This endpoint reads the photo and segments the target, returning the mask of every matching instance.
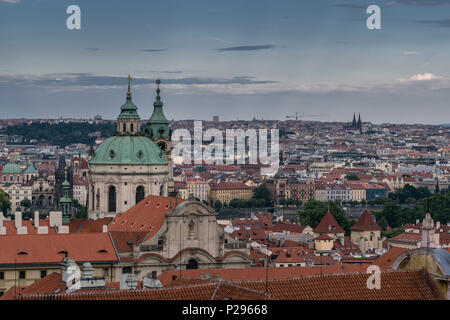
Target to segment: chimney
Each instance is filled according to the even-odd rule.
[[[135,274],[133,273],[122,273],[120,276],[120,290],[133,290],[137,288],[138,280]]]
[[[37,230],[39,227],[39,211],[35,211],[34,214],[34,226]]]
[[[81,278],[84,279],[90,279],[92,278],[94,273],[94,269],[92,266],[90,262],[85,262],[82,267],[81,272]]]
[[[77,290],[81,288],[81,275],[79,267],[73,259],[66,257],[62,259],[61,266],[62,282],[67,288],[67,292],[72,292]]]
[[[436,221],[436,228],[437,232],[439,232],[440,224],[439,220],[437,223]]]
[[[94,271],[95,271],[90,262],[85,262],[82,267],[81,270],[81,276],[80,283],[81,289],[92,288],[105,288],[106,286],[106,281],[105,277],[94,277]]]
[[[339,237],[338,239],[341,245],[344,246],[344,237]]]
[[[421,229],[422,233],[421,238],[421,244],[420,242],[421,247],[430,248],[435,248],[436,246],[434,239],[435,241],[435,234],[434,223],[429,213],[427,213],[425,219],[424,217],[423,223]]]
[[[67,234],[71,233],[69,231],[69,226],[61,226],[63,225],[56,227],[58,235],[59,234]]]
[[[108,228],[107,225],[103,225],[102,230],[103,233],[107,233],[108,232]]]
[[[18,211],[17,210],[14,214],[15,218],[15,227],[16,229],[22,226],[22,212]]]
[[[17,235],[22,235],[27,234],[27,228],[26,226],[22,226],[22,212],[18,211],[20,212],[15,212],[15,224]]]
[[[161,288],[162,286],[160,280],[154,279],[154,278],[150,276],[146,276],[143,281],[143,287],[150,289]]]
[[[416,225],[418,225],[420,220],[418,219],[416,219]]]
[[[62,212],[60,211],[51,211],[50,214],[50,218],[49,223],[50,227],[57,227],[62,225]]]

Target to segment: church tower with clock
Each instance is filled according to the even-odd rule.
[[[149,195],[168,196],[173,195],[173,172],[171,154],[172,147],[168,122],[163,113],[158,79],[157,97],[154,106],[153,114],[148,123],[145,132],[141,132],[140,118],[137,112],[137,107],[132,100],[130,84],[132,79],[128,76],[128,89],[125,103],[121,106],[119,115],[117,119],[117,130],[113,136],[105,140],[95,149],[89,162],[89,203],[88,212],[89,218],[94,219],[106,217],[114,217],[118,214],[122,214]]]
[[[150,118],[147,122],[147,126],[145,131],[145,135],[155,142],[158,146],[165,154],[168,161],[169,166],[170,176],[173,177],[172,157],[171,154],[173,147],[171,140],[171,130],[169,127],[169,122],[165,116],[163,110],[163,103],[160,96],[160,86],[161,81],[158,79],[156,80],[157,88],[156,90],[157,94],[156,99],[153,105],[154,109],[152,114]],[[174,186],[173,179],[169,179],[168,194],[170,196],[174,196]]]

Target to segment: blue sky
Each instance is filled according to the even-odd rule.
[[[162,96],[169,119],[211,119],[214,114],[225,120],[259,118],[284,120],[286,115],[298,113],[306,120],[343,121],[351,120],[354,112],[361,113],[364,120],[375,122],[416,123],[450,123],[450,0],[316,0],[312,1],[286,0],[275,1],[257,0],[194,0],[186,1],[120,0],[72,1],[58,0],[0,0],[0,89],[2,118],[78,117],[89,118],[98,113],[109,119],[115,118],[125,98],[127,74],[133,77],[133,98],[143,119],[148,118],[152,111],[155,77],[161,77]],[[371,3],[381,6],[382,30],[371,31],[366,28],[366,9]],[[67,30],[66,25],[66,7],[75,3],[81,7],[81,30]]]

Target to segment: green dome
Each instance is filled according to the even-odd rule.
[[[2,174],[21,174],[22,172],[20,166],[14,163],[7,163],[2,169]]]
[[[144,136],[114,136],[107,139],[98,146],[89,164],[108,164],[131,165],[167,165],[168,163],[166,156],[158,146],[150,139]]]

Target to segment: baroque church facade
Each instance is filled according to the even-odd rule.
[[[124,213],[149,195],[168,196],[173,194],[173,173],[171,155],[172,146],[171,141],[171,132],[169,128],[169,123],[163,112],[163,103],[160,96],[159,80],[157,80],[157,94],[152,115],[148,121],[145,132],[141,132],[141,121],[137,111],[137,107],[132,100],[130,84],[132,78],[128,77],[128,89],[125,102],[122,106],[117,121],[117,130],[115,134],[104,141],[94,150],[89,163],[89,201],[88,216],[92,219],[111,217]]]

